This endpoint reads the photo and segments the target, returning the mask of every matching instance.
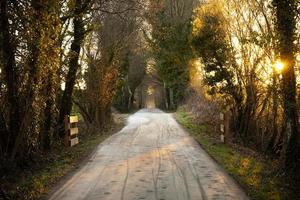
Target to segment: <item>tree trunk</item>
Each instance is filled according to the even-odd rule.
[[[168,111],[169,108],[168,94],[166,84],[164,81],[164,93],[165,107]]]
[[[129,95],[127,105],[127,111],[130,111],[132,107],[133,99],[133,97],[134,99],[133,94],[131,90],[130,86],[128,86],[128,91]]]
[[[285,131],[286,145],[287,143],[286,149],[284,158],[285,158],[284,162],[286,170],[296,175],[297,173],[299,176],[300,166],[300,154],[299,139],[300,139],[298,131],[298,120],[296,98],[296,89],[295,64],[295,53],[296,49],[294,44],[295,38],[296,23],[295,16],[296,16],[294,8],[296,4],[296,0],[273,0],[273,4],[275,9],[276,21],[276,25],[278,40],[278,48],[280,55],[281,60],[284,64],[284,69],[282,73],[282,79],[283,97],[284,103],[285,125],[286,129]]]
[[[34,102],[38,91],[37,87],[39,80],[41,67],[39,63],[39,58],[42,50],[41,47],[41,39],[42,35],[41,34],[44,24],[39,23],[41,19],[42,21],[46,11],[46,2],[43,3],[39,0],[32,0],[33,13],[32,17],[33,27],[34,34],[32,39],[29,43],[30,55],[31,53],[29,64],[30,69],[29,72],[30,76],[27,87],[26,91],[25,102],[25,107],[22,111],[20,115],[20,120],[23,122],[20,126],[20,130],[16,136],[16,141],[14,145],[12,154],[10,159],[13,161],[18,153],[22,153],[22,149],[20,149],[22,145],[24,140],[24,136],[33,119],[32,115],[34,114]]]
[[[277,118],[278,112],[278,91],[276,87],[278,82],[278,80],[277,82],[278,76],[274,69],[273,72],[273,97],[272,114],[272,119],[271,130],[272,136],[268,144],[267,149],[266,148],[267,153],[275,155],[276,153],[276,139],[278,136]]]
[[[75,3],[74,16],[75,16],[73,20],[74,32],[74,39],[71,45],[69,63],[69,70],[66,78],[65,89],[62,98],[60,108],[58,123],[59,133],[59,135],[62,139],[64,136],[64,119],[66,115],[70,115],[72,108],[72,96],[77,74],[79,67],[79,58],[81,46],[84,39],[85,33],[83,21],[82,16],[82,0],[76,0]]]
[[[6,139],[8,135],[8,131],[6,126],[6,122],[3,111],[0,110],[0,163],[1,161],[4,157],[5,153]]]
[[[44,119],[45,117],[43,129],[41,137],[41,147],[43,151],[49,151],[51,146],[50,147],[51,141],[51,128],[53,116],[52,111],[52,109],[54,105],[54,100],[52,94],[49,95],[45,97],[47,98],[46,102],[46,106],[44,110]],[[47,82],[47,86],[45,92],[46,93],[50,91],[52,93],[53,90],[52,77],[49,75]]]
[[[7,135],[5,139],[6,143],[5,151],[8,156],[11,154],[15,143],[15,140],[20,130],[20,109],[19,105],[18,84],[18,78],[15,57],[15,49],[12,43],[13,38],[12,37],[9,29],[8,6],[8,0],[3,0],[0,2],[1,10],[1,15],[0,19],[1,27],[1,40],[2,46],[1,44],[2,50],[3,55],[2,56],[4,69],[4,73],[6,84],[8,97],[9,109],[9,118]]]
[[[170,109],[175,109],[174,96],[173,88],[169,88],[169,93],[170,103],[169,106],[170,104]]]

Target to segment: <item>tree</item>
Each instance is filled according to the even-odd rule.
[[[107,125],[111,120],[111,106],[121,84],[125,85],[125,80],[129,72],[129,64],[130,66],[135,49],[135,45],[139,42],[139,27],[141,23],[140,15],[139,4],[135,2],[123,2],[113,1],[105,5],[99,5],[102,9],[96,9],[93,13],[93,24],[95,24],[93,31],[89,35],[84,46],[83,64],[85,64],[86,69],[83,74],[83,81],[86,87],[85,88],[76,90],[76,97],[74,100],[80,111],[84,117],[86,124],[89,128],[101,128]],[[138,66],[142,68],[144,66]]]
[[[43,1],[33,0],[31,1],[24,1],[20,4],[6,1],[1,2],[1,64],[1,73],[1,79],[3,76],[3,84],[1,90],[3,97],[0,102],[9,107],[1,106],[1,115],[3,118],[1,139],[2,147],[1,155],[6,160],[14,161],[15,158],[22,159],[27,157],[41,145],[43,150],[49,149],[49,144],[50,128],[42,125],[43,119],[48,118],[48,122],[52,120],[52,114],[44,115],[45,103],[47,98],[55,98],[56,94],[46,95],[42,92],[43,84],[48,85],[49,80],[55,80],[53,72],[58,67],[57,56],[57,44],[60,28],[59,11],[59,1]],[[47,102],[48,107],[54,107]],[[52,81],[51,87],[56,84]],[[43,138],[40,144],[39,137]],[[47,82],[44,77],[49,77]],[[9,23],[12,21],[16,23]]]
[[[1,63],[3,71],[3,77],[5,81],[5,85],[7,89],[7,99],[9,108],[8,115],[9,119],[2,122],[1,133],[2,137],[1,138],[1,142],[3,146],[2,152],[9,155],[12,151],[15,141],[16,136],[19,131],[20,127],[20,117],[19,98],[17,86],[18,84],[18,79],[16,63],[15,57],[15,53],[16,49],[13,45],[14,38],[12,38],[11,33],[11,29],[9,23],[9,2],[6,0],[1,2],[1,22],[0,26],[1,34],[1,58],[2,62]],[[1,110],[1,115],[3,116],[5,112],[4,110]]]
[[[167,104],[172,109],[176,108],[183,99],[183,95],[189,81],[189,70],[188,63],[192,55],[192,50],[189,41],[189,36],[191,32],[190,20],[192,16],[192,12],[196,1],[191,0],[187,1],[179,0],[175,1],[170,1],[160,2],[150,1],[150,12],[148,16],[148,19],[152,29],[151,38],[149,38],[150,44],[152,48],[153,56],[156,61],[156,65],[158,74],[163,80],[167,95]]]
[[[242,136],[244,126],[242,122],[242,118],[244,113],[243,103],[244,99],[241,88],[238,86],[238,82],[235,75],[235,71],[238,67],[234,57],[232,48],[230,46],[230,41],[226,32],[226,20],[217,3],[200,7],[195,18],[194,23],[195,30],[194,30],[192,42],[196,53],[202,60],[204,72],[204,77],[203,79],[206,85],[210,87],[209,93],[213,95],[216,94],[229,95],[234,101],[234,105],[233,107],[237,116],[236,125],[237,129]]]
[[[146,51],[140,48],[136,47],[133,51],[129,51],[125,56],[120,68],[120,74],[118,82],[118,91],[114,99],[114,105],[118,110],[127,112],[131,110],[133,108],[133,104],[135,92],[136,88],[139,86],[143,79],[144,78],[146,65],[145,60],[146,56],[140,54],[142,53],[139,52],[144,52]]]
[[[79,63],[79,58],[84,39],[88,31],[85,29],[84,16],[90,8],[92,4],[92,0],[75,0],[74,7],[71,7],[73,19],[73,39],[70,50],[68,58],[69,59],[68,64],[68,71],[65,83],[65,88],[62,97],[60,106],[58,122],[59,131],[59,135],[62,139],[64,136],[64,120],[66,115],[70,115],[72,108],[72,97],[76,79],[78,71],[80,67]]]
[[[274,8],[278,43],[278,50],[280,55],[280,59],[283,64],[284,62],[284,68],[282,72],[282,87],[284,106],[284,113],[285,115],[284,120],[285,136],[286,148],[284,154],[284,160],[285,168],[289,171],[294,173],[294,175],[299,175],[300,169],[300,139],[298,127],[298,118],[296,96],[296,87],[295,64],[295,53],[296,49],[295,47],[296,17],[295,9],[296,5],[296,0],[273,0],[273,4]]]

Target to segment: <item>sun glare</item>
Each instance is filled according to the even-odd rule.
[[[274,66],[275,66],[276,71],[280,73],[280,71],[281,73],[284,68],[284,63],[280,61],[277,61]]]

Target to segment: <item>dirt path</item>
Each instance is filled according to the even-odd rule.
[[[142,110],[128,118],[128,124],[124,129],[101,144],[90,160],[76,173],[61,186],[50,198],[60,200],[93,199],[114,200],[139,200],[143,199],[152,200],[201,200],[220,199],[237,200],[248,199],[239,186],[227,175],[217,165],[186,132],[183,131],[174,119],[171,114],[167,114],[157,110]]]

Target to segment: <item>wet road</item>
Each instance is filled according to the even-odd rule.
[[[109,138],[105,142],[98,146],[97,150],[86,164],[71,177],[56,191],[52,195],[49,199],[66,200],[88,199],[95,200],[174,200],[208,200],[212,199],[219,200],[239,200],[248,199],[245,194],[241,189],[201,148],[177,123],[171,114],[167,114],[157,110],[142,110],[129,117],[127,126],[123,130]]]

